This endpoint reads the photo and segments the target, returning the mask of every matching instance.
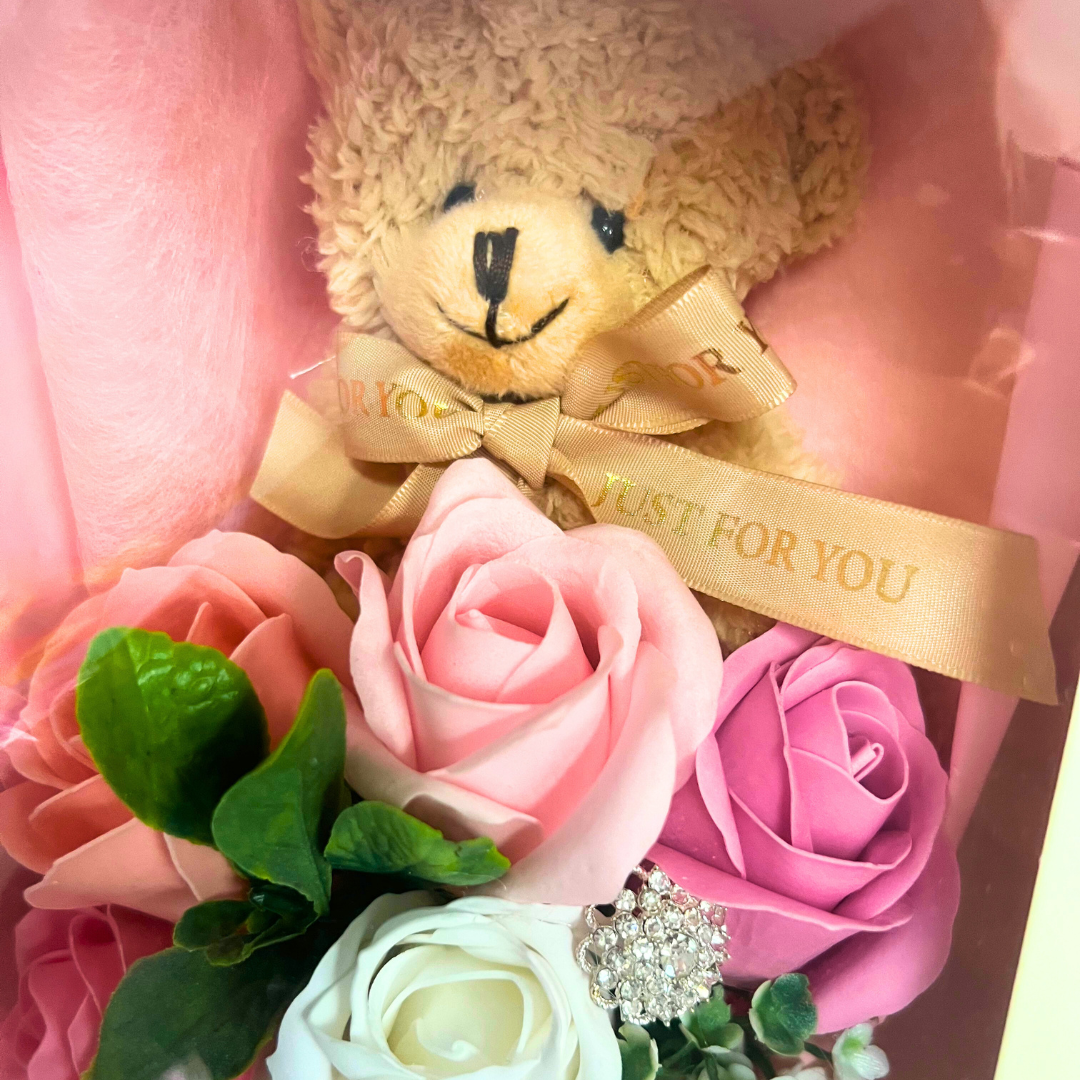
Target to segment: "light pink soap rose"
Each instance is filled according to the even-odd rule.
[[[171,924],[116,906],[101,910],[29,911],[15,929],[16,966],[19,982],[19,1000],[0,1027],[0,1080],[77,1080],[90,1065],[97,1048],[100,1025],[107,1002],[129,967],[138,959],[171,947]]]
[[[689,777],[695,749],[714,722],[721,677],[721,654],[712,625],[659,548],[640,532],[599,524],[564,533],[540,513],[487,459],[455,462],[439,482],[391,587],[370,559],[356,552],[339,556],[338,568],[359,594],[360,614],[352,641],[352,676],[366,719],[351,730],[346,778],[363,797],[394,803],[453,837],[490,836],[515,865],[492,889],[513,899],[574,904],[610,901],[659,835],[673,792]]]
[[[903,1008],[937,977],[947,956],[960,889],[955,855],[939,832],[944,812],[947,777],[928,738],[911,671],[903,663],[781,624],[729,656],[714,734],[698,747],[693,777],[674,797],[667,823],[650,856],[689,892],[728,906],[731,960],[724,968],[725,979],[752,985],[789,971],[808,974],[819,1011],[819,1031],[835,1031]]]
[[[75,714],[75,680],[90,639],[100,630],[116,625],[167,632],[173,639],[217,647],[247,672],[266,711],[272,745],[289,729],[309,678],[320,667],[330,668],[347,687],[351,621],[339,608],[329,587],[313,570],[261,540],[247,534],[214,532],[181,548],[166,566],[126,571],[114,586],[77,607],[53,634],[30,682],[27,701],[0,749],[0,844],[19,862],[45,876],[25,893],[32,906],[57,909],[116,903],[174,921],[194,903],[243,893],[243,884],[216,850],[161,834],[136,820],[98,773],[81,741]]]

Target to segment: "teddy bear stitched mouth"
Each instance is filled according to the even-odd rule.
[[[486,341],[495,348],[524,343],[533,339],[557,318],[568,307],[569,297],[535,322],[528,333],[517,338],[508,339],[499,337],[495,330],[494,324],[498,309],[497,303],[490,308],[486,322],[486,332],[482,333],[464,326],[450,317],[440,304],[436,304],[439,312],[451,326],[463,333],[480,340]]]

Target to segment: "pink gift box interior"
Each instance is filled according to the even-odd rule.
[[[0,127],[9,193],[0,185],[0,462],[0,683],[17,681],[28,650],[80,594],[82,582],[106,579],[120,564],[152,562],[216,523],[243,495],[285,382],[322,360],[333,323],[311,253],[313,229],[303,210],[304,133],[317,103],[302,60],[291,0],[190,0],[180,15],[164,4],[87,0],[77,5],[0,0]],[[1015,16],[1004,38],[977,0],[850,1],[793,8],[783,0],[740,0],[750,18],[804,54],[832,41],[866,90],[874,153],[866,198],[853,237],[754,292],[747,307],[800,383],[790,407],[813,450],[842,470],[847,489],[1039,537],[1046,603],[1060,607],[1053,632],[1062,688],[1075,684],[1080,590],[1071,577],[1080,530],[1080,414],[1075,297],[1080,278],[1080,171],[1021,151],[1069,152],[1031,87],[1010,84],[1009,63],[1025,45]],[[990,768],[1015,704],[991,693],[927,675],[920,679],[934,740],[953,773],[948,829],[959,840],[965,891],[953,955],[940,983],[880,1032],[898,1077],[991,1076],[1068,711],[1023,704],[992,772]],[[21,912],[19,872],[2,892],[0,972],[9,973],[10,926]],[[11,1002],[13,986],[2,985],[0,1011]]]

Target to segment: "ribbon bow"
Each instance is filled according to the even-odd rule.
[[[795,384],[772,349],[761,339],[723,279],[706,267],[678,283],[622,326],[588,341],[572,364],[564,396],[520,404],[488,402],[441,375],[396,343],[365,335],[345,337],[337,357],[343,422],[332,424],[287,392],[251,493],[255,500],[297,527],[326,538],[366,535],[409,536],[419,521],[435,484],[448,462],[480,452],[503,462],[534,490],[552,476],[581,495],[598,521],[628,526],[652,535],[690,587],[742,607],[945,674],[1041,702],[1056,702],[1054,667],[1038,586],[1036,549],[1033,539],[716,460],[655,438],[718,420],[732,422],[761,415],[790,396]],[[418,463],[406,476],[401,464]]]

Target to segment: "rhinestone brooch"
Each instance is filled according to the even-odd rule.
[[[669,1022],[709,998],[713,986],[720,981],[720,966],[729,959],[725,908],[693,897],[673,883],[658,866],[647,870],[639,866],[633,873],[641,882],[639,890],[623,889],[614,902],[615,913],[608,918],[595,907],[587,908],[585,917],[590,933],[577,948],[578,965],[589,975],[592,1000],[605,1009],[619,1008],[624,1021],[643,1025],[655,1020]]]

